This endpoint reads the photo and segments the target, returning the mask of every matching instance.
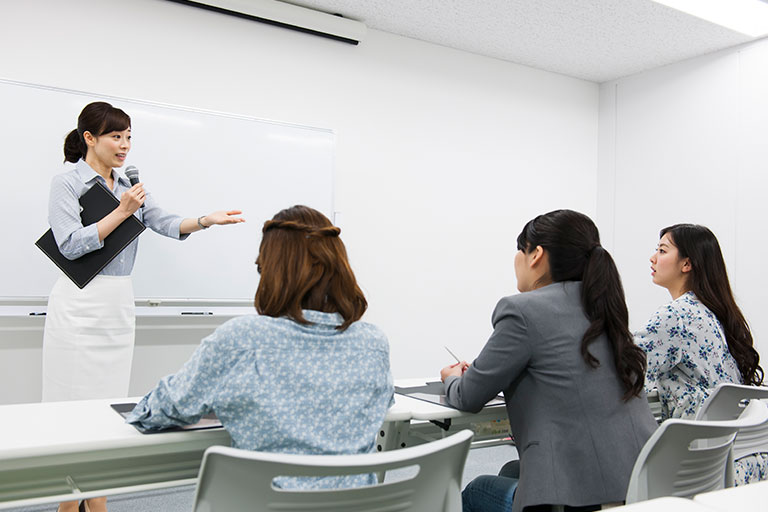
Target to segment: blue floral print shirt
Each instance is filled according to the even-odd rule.
[[[742,384],[741,375],[736,363],[729,351],[721,324],[712,312],[698,300],[693,292],[687,292],[671,302],[661,307],[652,315],[645,328],[635,333],[635,341],[646,352],[648,361],[645,385],[647,391],[658,388],[662,411],[662,420],[670,418],[693,418],[701,404],[708,396],[710,390],[722,382]]]
[[[364,454],[374,450],[376,435],[393,400],[393,381],[390,370],[388,342],[383,332],[374,325],[357,321],[341,332],[335,328],[344,321],[339,314],[304,310],[303,315],[310,325],[303,325],[286,317],[276,318],[254,314],[231,319],[203,340],[190,359],[176,374],[165,377],[137,405],[127,419],[128,423],[138,423],[147,428],[161,428],[196,423],[203,415],[214,412],[231,436],[233,446],[241,449],[298,454]],[[313,488],[350,487],[375,483],[374,475],[355,475],[347,477],[303,478],[279,478],[274,483],[283,488]]]
[[[729,351],[721,324],[710,310],[698,300],[693,292],[689,292],[657,310],[651,317],[645,329],[635,333],[635,342],[646,351],[648,359],[646,378],[646,392],[658,387],[662,411],[662,420],[673,418],[693,419],[697,411],[714,387],[723,382],[742,384],[741,374],[735,361]],[[734,464],[736,486],[768,479],[768,455],[763,453],[739,458]]]

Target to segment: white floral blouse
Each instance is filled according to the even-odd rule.
[[[693,418],[712,388],[722,382],[741,383],[741,376],[735,361],[729,352],[721,324],[712,312],[696,298],[693,292],[687,292],[671,302],[661,307],[652,315],[645,328],[635,333],[635,341],[647,353],[646,391],[658,388],[662,409],[662,420],[670,418]]]
[[[634,334],[636,343],[646,352],[648,363],[645,382],[646,390],[658,389],[662,410],[662,421],[671,418],[693,419],[697,411],[714,387],[723,382],[742,384],[742,378],[736,362],[729,351],[722,326],[713,313],[691,292],[687,292],[671,302],[659,308],[651,317],[644,328]],[[768,456],[749,456],[736,461],[736,484],[747,483],[768,477]]]

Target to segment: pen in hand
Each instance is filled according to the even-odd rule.
[[[455,354],[446,346],[444,346],[444,347],[449,354],[455,359],[456,359],[457,363],[461,363],[462,360]]]
[[[446,350],[457,362],[451,365],[446,367],[441,370],[441,381],[445,382],[446,378],[451,375],[458,376],[456,377],[463,375],[465,371],[469,368],[469,364],[462,360],[446,346],[443,346]]]

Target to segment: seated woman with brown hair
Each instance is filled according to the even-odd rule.
[[[350,267],[340,232],[322,213],[302,205],[283,210],[265,223],[257,263],[261,277],[254,301],[258,313],[229,320],[204,339],[190,359],[175,375],[167,376],[137,404],[127,421],[156,429],[196,423],[204,414],[215,413],[231,436],[234,448],[296,454],[363,454],[374,450],[375,438],[393,398],[393,383],[390,371],[388,342],[382,330],[360,320],[368,305]],[[275,483],[282,487],[346,487],[376,483],[371,474],[344,477],[310,478],[281,478]]]

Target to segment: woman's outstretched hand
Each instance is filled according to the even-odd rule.
[[[201,219],[201,223],[206,226],[232,224],[245,222],[244,218],[235,216],[242,214],[242,210],[219,210],[221,211],[216,211],[207,215]]]

